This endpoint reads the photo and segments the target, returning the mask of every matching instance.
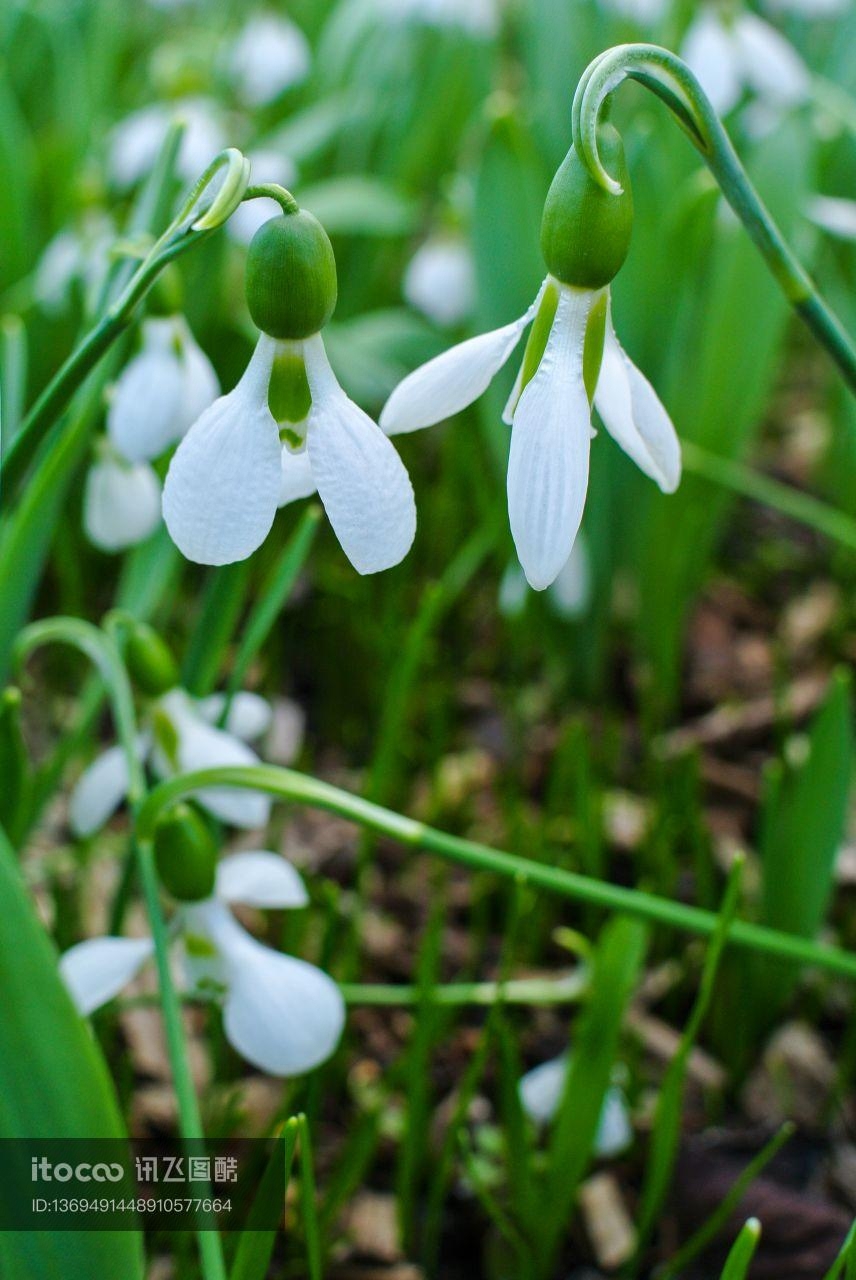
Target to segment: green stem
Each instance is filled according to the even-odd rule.
[[[706,162],[722,192],[764,258],[784,294],[838,366],[851,390],[856,394],[856,349],[836,315],[826,304],[816,286],[793,253],[747,175],[724,128],[696,77],[677,55],[655,45],[641,43],[618,46],[596,57],[582,75],[575,95],[572,115],[574,144],[597,182],[606,190],[616,194],[621,188],[602,165],[598,149],[598,124],[607,99],[625,78],[635,79],[665,102]]]
[[[272,183],[266,183],[248,186],[242,199],[247,200],[261,198],[270,198],[279,203],[284,214],[293,214],[298,213],[300,208],[294,196],[286,189],[278,184]]]
[[[408,847],[422,849],[459,864],[511,878],[580,901],[702,936],[714,935],[719,918],[712,912],[530,860],[446,833],[367,801],[329,784],[291,770],[267,766],[209,768],[163,782],[153,789],[137,813],[140,838],[150,838],[157,816],[176,800],[208,787],[230,786],[267,792],[272,796],[325,809],[399,841]],[[744,921],[735,921],[728,930],[729,945],[821,968],[856,980],[856,955],[814,941]]]

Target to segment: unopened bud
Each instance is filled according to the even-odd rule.
[[[325,230],[314,216],[303,209],[272,218],[259,229],[249,246],[246,271],[246,295],[251,318],[261,331],[279,340],[301,340],[319,332],[331,317],[337,301],[337,274],[332,246]]]

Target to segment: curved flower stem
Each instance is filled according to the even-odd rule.
[[[131,686],[118,649],[112,637],[94,625],[80,619],[60,617],[35,623],[22,632],[15,652],[19,662],[40,645],[55,642],[69,644],[85,654],[97,668],[108,688],[118,737],[125,756],[129,779],[128,798],[132,813],[137,814],[145,802],[146,786],[144,771],[136,747],[137,725]],[[151,840],[134,838],[133,845],[154,947],[161,1007],[178,1109],[182,1138],[190,1141],[205,1138],[185,1041],[180,1000],[173,981],[169,961],[169,932],[162,910]],[[226,1280],[227,1276],[220,1237],[216,1230],[199,1229],[197,1236],[205,1280]]]
[[[842,325],[820,295],[816,285],[798,261],[748,177],[723,126],[695,75],[677,55],[656,45],[638,43],[614,47],[593,60],[580,79],[572,109],[573,143],[596,181],[608,192],[617,193],[621,187],[603,166],[598,150],[597,129],[606,101],[624,79],[633,79],[648,88],[666,104],[707,164],[724,195],[766,261],[785,296],[838,365],[850,389],[856,394],[856,349]]]
[[[279,203],[284,214],[293,214],[299,212],[300,206],[292,194],[279,184],[271,183],[260,184],[248,186],[243,197],[244,201],[260,198],[270,198]]]
[[[248,163],[239,152],[229,149],[215,159],[195,185],[178,215],[150,250],[120,294],[61,367],[26,416],[3,461],[4,488],[14,487],[21,479],[35,449],[83,381],[133,320],[139,306],[169,262],[207,238],[221,225],[240,202],[249,172]],[[205,196],[210,187],[210,198],[206,203]]]
[[[422,849],[459,864],[504,876],[570,898],[698,935],[711,937],[717,929],[718,916],[713,912],[537,862],[446,833],[351,794],[332,785],[288,769],[269,766],[210,768],[161,782],[150,793],[137,812],[139,838],[150,839],[158,815],[172,803],[203,788],[228,786],[263,791],[280,799],[294,801],[330,811],[414,848]],[[798,963],[816,966],[856,980],[856,954],[763,926],[737,920],[728,929],[728,944]]]

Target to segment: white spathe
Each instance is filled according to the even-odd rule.
[[[185,320],[180,315],[167,318],[153,318],[143,321],[141,350],[125,367],[115,385],[107,416],[108,434],[119,453],[130,461],[152,460],[182,437],[191,425],[219,394],[219,383],[212,365],[195,340]]]
[[[83,499],[83,523],[86,536],[93,545],[106,552],[116,552],[137,544],[149,537],[160,524],[161,491],[157,475],[148,463],[129,463],[105,450],[91,466],[86,476]]]
[[[452,327],[458,325],[470,315],[474,307],[476,294],[475,271],[471,249],[462,236],[436,235],[423,243],[408,264],[403,279],[403,294],[408,303],[441,327]]]
[[[680,447],[673,425],[651,386],[623,352],[613,331],[608,290],[591,290],[568,287],[548,276],[534,303],[520,319],[491,332],[466,340],[409,374],[392,393],[380,417],[381,426],[390,434],[419,430],[461,411],[481,394],[511,354],[540,305],[557,302],[545,346],[533,375],[523,387],[522,365],[503,416],[512,425],[507,484],[510,525],[520,562],[530,586],[541,591],[554,582],[569,560],[583,512],[588,481],[591,409],[583,374],[586,332],[594,306],[607,306],[604,348],[594,399],[606,429],[637,464],[668,493],[680,480]]]
[[[413,491],[406,469],[385,433],[344,393],[330,366],[320,333],[286,346],[303,359],[312,404],[305,424],[286,423],[292,434],[297,424],[306,440],[296,454],[280,445],[280,429],[272,416],[268,401],[269,383],[279,343],[262,334],[246,372],[235,390],[220,399],[192,426],[173,457],[164,487],[163,512],[170,535],[189,560],[219,565],[248,557],[268,535],[277,507],[317,491],[342,548],[359,574],[370,574],[396,565],[407,553],[415,536],[416,512]]]
[[[245,744],[259,736],[270,722],[270,709],[257,694],[236,693],[225,730],[214,727],[224,704],[222,695],[214,695],[198,704],[182,689],[174,689],[161,696],[152,706],[147,723],[134,744],[140,764],[149,763],[161,777],[202,768],[260,763],[258,755]],[[88,837],[101,828],[123,801],[128,791],[128,768],[122,748],[114,745],[102,753],[85,769],[73,790],[70,801],[70,826],[77,837]],[[233,788],[204,789],[195,796],[198,802],[221,820],[249,830],[266,824],[271,803],[264,794]],[[170,755],[162,745],[156,746],[154,729],[162,718],[169,724],[176,754]]]
[[[727,14],[706,5],[699,12],[688,29],[680,54],[698,78],[716,112],[721,115],[728,114],[747,90],[769,106],[780,110],[804,102],[809,95],[810,77],[807,67],[790,42],[767,22],[750,12]]]
[[[251,107],[260,107],[272,102],[286,90],[306,79],[311,67],[311,53],[309,44],[303,32],[290,20],[272,13],[257,13],[251,17],[232,44],[228,59],[229,70],[241,98]]]
[[[282,954],[258,942],[233,917],[227,905],[241,903],[258,907],[302,907],[308,899],[299,874],[278,855],[265,851],[235,854],[220,863],[214,897],[183,906],[177,911],[175,932],[183,944],[186,972],[192,988],[200,981],[199,994],[210,994],[211,986],[204,978],[214,975],[222,990],[224,1029],[228,1040],[249,1062],[270,1074],[289,1077],[312,1070],[335,1052],[345,1024],[345,1006],[339,987],[322,971],[300,959]],[[69,949],[60,960],[61,973],[81,1013],[88,1014],[116,996],[153,954],[152,940],[108,937],[87,940]]]

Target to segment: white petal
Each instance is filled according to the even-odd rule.
[[[294,501],[312,496],[317,490],[309,454],[307,449],[295,452],[283,445],[281,457],[281,483],[278,504],[280,508]]]
[[[546,347],[538,369],[522,393],[514,415],[507,484],[510,525],[519,559],[530,585],[537,590],[545,589],[556,578],[569,556],[580,524],[587,491],[591,429],[590,408],[583,379],[583,352],[586,324],[596,294],[563,287]]]
[[[253,742],[266,733],[271,724],[273,713],[270,703],[261,695],[248,691],[239,691],[232,697],[224,728],[226,732],[232,734],[246,742]],[[198,701],[196,705],[202,718],[211,725],[218,725],[225,704],[226,694],[216,693]]]
[[[93,464],[86,476],[83,501],[83,523],[87,537],[94,545],[107,552],[115,552],[143,541],[158,527],[161,517],[161,492],[157,475],[147,463],[127,464],[118,459],[105,456]]]
[[[475,302],[475,272],[472,251],[464,239],[447,236],[438,236],[427,241],[419,248],[408,265],[403,280],[403,294],[410,305],[440,326],[453,326],[459,324],[471,313]]]
[[[161,104],[154,104],[133,113],[118,124],[110,134],[109,170],[113,182],[120,187],[126,187],[135,183],[150,170],[156,158],[169,124],[169,114]]]
[[[88,837],[101,828],[118,808],[127,794],[129,779],[124,750],[119,746],[114,746],[105,751],[90,764],[77,781],[70,798],[69,823],[74,834],[81,838]],[[144,741],[141,737],[137,742],[141,758],[145,751]]]
[[[602,1158],[609,1158],[617,1155],[624,1151],[633,1143],[633,1131],[624,1094],[617,1086],[610,1086],[605,1095],[595,1140],[595,1153]]]
[[[273,101],[288,88],[304,80],[310,71],[310,47],[302,31],[292,22],[272,14],[264,15],[258,14],[250,19],[231,48],[230,69],[237,82],[242,98],[251,106],[261,106]]]
[[[845,240],[856,240],[856,200],[818,195],[811,199],[808,210],[808,217],[819,227],[829,234]]]
[[[742,64],[745,82],[761,97],[782,105],[792,105],[806,100],[810,90],[810,77],[807,67],[789,41],[772,26],[754,14],[747,12],[739,15],[735,22],[734,33]]]
[[[607,325],[603,359],[595,397],[595,406],[608,432],[646,475],[653,479],[664,493],[673,493],[678,486],[681,476],[681,453],[679,441],[670,418],[649,382],[629,359],[617,340],[610,319]]]
[[[526,1114],[538,1124],[544,1125],[553,1118],[561,1101],[567,1075],[569,1061],[567,1053],[545,1062],[526,1073],[519,1082],[519,1090],[521,1103]]]
[[[509,358],[536,309],[534,303],[522,317],[503,327],[477,336],[455,346],[413,371],[393,391],[380,416],[380,425],[387,434],[392,435],[413,431],[435,424],[461,411],[481,396],[499,370]]]
[[[513,618],[519,617],[525,608],[528,586],[525,576],[518,562],[514,560],[507,565],[500,582],[498,597],[498,607],[504,617]]]
[[[335,1050],[344,1027],[345,1013],[344,1001],[336,984],[324,972],[301,960],[274,951],[254,940],[234,919],[225,906],[211,899],[188,912],[194,929],[207,933],[223,957],[227,975],[227,991],[224,1009],[224,1027],[227,1038],[248,1061],[272,1075],[289,1076],[305,1073],[326,1060]]]
[[[152,939],[135,939],[115,937],[103,937],[85,941],[72,947],[61,956],[59,966],[61,975],[78,1009],[83,1015],[87,1015],[112,999],[133,979],[153,953]]]
[[[577,538],[566,563],[549,589],[551,602],[555,611],[562,617],[570,619],[581,616],[587,610],[591,593],[591,579],[588,548],[582,531]]]
[[[181,361],[171,342],[174,329],[172,321],[160,319],[147,322],[144,328],[143,349],[126,366],[116,383],[107,416],[108,434],[119,453],[130,461],[143,461],[155,458],[177,439],[180,433],[178,428],[185,383]]]
[[[162,776],[222,766],[249,766],[261,763],[256,753],[238,738],[205,722],[182,690],[172,690],[159,700],[158,708],[171,721],[178,739],[176,768],[165,756],[161,747],[157,745],[152,760],[156,771]],[[271,801],[264,793],[236,788],[206,788],[194,793],[198,802],[221,820],[238,827],[252,829],[264,826],[269,818]]]
[[[312,399],[306,446],[318,491],[331,524],[346,555],[360,574],[375,573],[399,563],[406,555],[415,537],[416,513],[413,490],[406,470],[391,442],[376,423],[344,394],[331,370],[320,335],[315,335],[304,343],[305,366]]]
[[[694,20],[687,33],[680,55],[697,77],[717,114],[725,115],[734,107],[740,98],[743,86],[743,69],[739,49],[732,33],[718,16],[708,10],[703,10]]]
[[[181,358],[183,381],[181,401],[176,423],[176,438],[182,437],[201,414],[216,400],[220,393],[219,380],[211,362],[205,353],[199,346],[184,320],[179,318],[177,326],[181,343]]]
[[[218,863],[215,896],[222,901],[263,908],[297,908],[305,906],[309,899],[301,877],[292,865],[280,855],[266,851],[239,852],[224,858]]]
[[[263,542],[273,523],[279,493],[281,468],[279,432],[268,407],[267,392],[275,349],[275,341],[262,335],[243,378],[232,392],[216,401],[187,432],[171,462],[164,487],[163,514],[172,539],[187,558],[200,563],[218,565],[245,559]]]

